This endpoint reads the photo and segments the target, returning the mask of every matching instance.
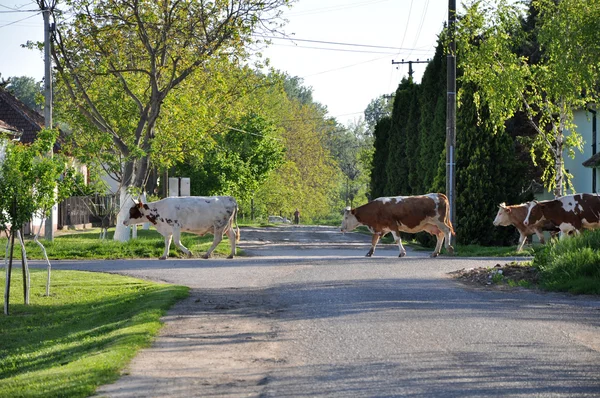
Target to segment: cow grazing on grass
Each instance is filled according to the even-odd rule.
[[[504,203],[500,203],[498,212],[493,222],[494,226],[508,226],[512,225],[516,227],[520,235],[518,248],[517,249],[518,252],[522,251],[524,245],[528,236],[535,233],[538,237],[541,243],[545,242],[543,231],[548,231],[554,233],[559,231],[558,227],[550,221],[546,220],[540,220],[532,225],[527,226],[523,223],[527,215],[529,202],[521,204],[508,206]]]
[[[160,259],[164,261],[168,256],[172,237],[177,246],[187,255],[191,255],[191,251],[181,244],[180,239],[181,232],[190,232],[202,236],[209,232],[214,235],[213,243],[203,258],[209,258],[213,251],[222,240],[223,234],[227,234],[231,247],[231,253],[227,258],[233,258],[235,254],[236,244],[239,239],[239,228],[237,224],[237,212],[238,208],[236,200],[229,196],[222,196],[200,197],[192,196],[188,197],[169,197],[158,201],[145,204],[141,202],[130,208],[128,218],[123,221],[123,225],[129,225],[150,222],[165,239],[165,250]],[[235,220],[236,230],[232,227]]]
[[[440,193],[431,193],[426,195],[416,196],[380,197],[366,204],[353,209],[349,208],[345,209],[341,227],[342,232],[351,231],[360,225],[366,225],[373,234],[371,248],[365,256],[369,257],[373,255],[376,246],[380,238],[389,232],[397,239],[400,251],[399,257],[406,256],[406,251],[401,242],[400,232],[415,233],[425,231],[437,237],[437,245],[431,256],[435,257],[439,255],[444,239],[447,252],[453,255],[453,248],[450,244],[451,235],[455,234],[449,218],[449,203],[447,197]]]
[[[592,229],[600,227],[600,196],[596,194],[575,194],[561,197],[553,200],[535,201],[529,203],[527,215],[524,222],[526,226],[536,223],[541,220],[547,220],[552,222],[560,229],[562,238],[572,232],[576,234],[580,233],[582,229]]]

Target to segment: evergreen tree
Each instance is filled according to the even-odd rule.
[[[389,138],[392,121],[390,117],[382,117],[376,125],[374,131],[374,151],[372,160],[371,177],[371,198],[377,198],[385,195],[385,189],[387,181],[386,166],[389,153]]]
[[[406,146],[407,144],[407,130],[406,125],[410,115],[411,102],[415,101],[413,88],[414,84],[412,81],[405,78],[400,84],[396,92],[395,96],[391,127],[389,137],[389,153],[385,171],[387,176],[387,180],[385,188],[385,194],[389,196],[404,195],[408,195],[411,191],[408,178],[408,166]]]

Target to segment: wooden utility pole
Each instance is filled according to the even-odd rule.
[[[456,0],[449,0],[448,13],[448,35],[449,43],[447,51],[447,101],[446,124],[446,192],[448,196],[450,207],[450,219],[453,225],[456,230],[455,191],[455,178],[456,172],[455,168],[456,162],[455,158],[456,136],[456,50],[455,33],[456,11]],[[453,242],[456,239],[452,238]]]
[[[50,129],[52,128],[52,79],[51,69],[50,46],[52,28],[49,22],[50,12],[50,8],[46,3],[42,11],[44,22],[44,58],[45,68],[44,87],[45,105],[44,110],[45,128]],[[46,219],[45,228],[45,240],[52,241],[54,237],[54,232],[53,228],[54,220],[54,206],[50,209],[50,213]],[[53,157],[53,149],[51,148],[48,156]]]
[[[418,59],[415,61],[404,61],[404,59],[400,60],[402,61],[396,61],[392,60],[392,65],[399,64],[408,64],[409,66],[409,79],[412,80],[413,74],[414,72],[412,66],[413,63],[417,64],[420,63],[428,63],[430,62],[429,58],[428,60],[421,61]]]

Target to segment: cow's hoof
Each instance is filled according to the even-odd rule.
[[[159,260],[165,260],[168,258],[166,256],[163,256],[159,257]]]
[[[404,253],[400,253],[398,257],[401,258],[407,255],[406,254],[404,251]]]
[[[234,257],[234,255],[230,255],[226,258],[229,259],[233,259]]]
[[[448,252],[448,254],[453,255],[454,255],[454,250],[453,246],[449,246],[447,250]]]
[[[207,254],[206,254],[201,257],[204,259],[208,259],[210,256]]]
[[[368,252],[365,256],[366,257],[371,257],[373,253],[372,252]]]
[[[438,255],[440,254],[435,252],[431,254],[430,257],[433,258],[440,256]]]

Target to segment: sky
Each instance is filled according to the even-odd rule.
[[[408,64],[392,64],[392,61],[424,61],[433,57],[438,36],[442,30],[448,14],[448,0],[299,0],[294,3],[291,9],[285,9],[283,16],[288,22],[274,38],[270,47],[262,50],[263,55],[269,58],[272,67],[303,79],[303,84],[313,89],[313,99],[327,107],[329,116],[334,117],[341,123],[348,124],[357,122],[370,102],[379,96],[393,93],[403,77],[408,77]],[[44,74],[43,57],[38,51],[20,48],[27,41],[43,41],[43,20],[40,12],[25,12],[37,8],[33,0],[0,0],[0,46],[2,53],[0,60],[0,77],[5,78],[13,76],[30,76],[42,81]],[[413,64],[415,82],[419,82],[426,67],[425,63]]]

